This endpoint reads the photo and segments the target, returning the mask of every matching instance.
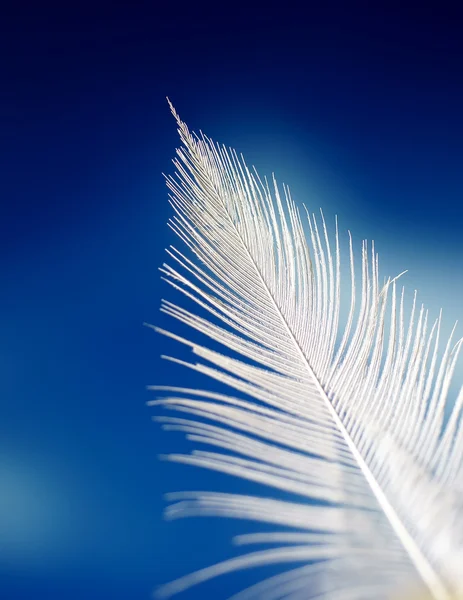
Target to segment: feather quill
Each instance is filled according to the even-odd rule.
[[[273,499],[264,491],[262,497],[208,492],[171,493],[167,516],[208,515],[254,520],[279,526],[274,532],[238,536],[237,544],[271,544],[270,549],[247,553],[183,577],[159,589],[162,598],[224,573],[254,566],[281,563],[304,564],[255,585],[235,596],[233,600],[272,599],[382,600],[411,589],[435,600],[449,600],[463,593],[463,388],[452,405],[447,398],[462,340],[453,343],[454,330],[442,352],[438,352],[441,316],[431,325],[426,310],[417,306],[416,293],[409,313],[405,310],[404,289],[399,294],[395,277],[380,284],[377,252],[363,242],[360,285],[356,281],[353,245],[349,233],[350,303],[341,298],[341,257],[338,226],[331,240],[323,215],[318,219],[306,210],[303,218],[286,188],[282,196],[276,181],[263,180],[234,152],[190,133],[169,102],[183,145],[177,152],[176,176],[166,178],[175,215],[168,223],[189,249],[193,260],[171,246],[167,252],[177,266],[162,265],[163,278],[212,316],[209,320],[164,300],[162,311],[224,346],[231,352],[225,355],[155,327],[160,332],[188,346],[201,362],[185,365],[235,389],[249,399],[207,391],[150,386],[165,393],[152,403],[176,411],[180,416],[158,417],[166,429],[184,432],[190,440],[213,448],[186,455],[172,454],[170,460],[223,472],[298,495],[299,503]]]

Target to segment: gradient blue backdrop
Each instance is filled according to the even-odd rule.
[[[358,244],[362,238],[376,239],[384,275],[410,270],[404,281],[435,313],[442,305],[448,326],[463,313],[463,184],[462,180],[463,136],[463,45],[457,15],[440,9],[382,11],[358,2],[307,3],[305,13],[285,3],[204,6],[132,1],[124,3],[10,4],[0,19],[1,92],[0,341],[0,598],[7,600],[32,598],[148,599],[156,585],[235,554],[228,537],[254,526],[217,520],[162,521],[163,493],[183,489],[263,490],[215,475],[157,461],[158,454],[187,448],[180,436],[163,433],[150,417],[157,411],[144,405],[154,395],[145,391],[146,384],[214,385],[159,359],[161,352],[182,356],[185,352],[141,325],[144,320],[169,328],[173,325],[158,311],[161,296],[178,299],[156,272],[174,235],[165,225],[170,213],[162,172],[170,172],[178,135],[164,98],[168,94],[187,124],[244,153],[249,163],[289,184],[295,198],[316,210],[322,206],[328,219],[339,216],[341,229],[350,228]],[[218,580],[182,595],[185,600],[210,597],[218,600],[277,569],[263,569]]]

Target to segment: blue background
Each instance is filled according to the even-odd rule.
[[[341,229],[350,228],[358,245],[363,238],[375,239],[385,275],[410,269],[404,281],[436,314],[442,305],[447,326],[462,314],[463,282],[463,115],[463,44],[457,15],[445,9],[372,8],[368,3],[307,3],[304,12],[286,3],[196,5],[132,1],[124,3],[10,4],[0,22],[1,89],[0,206],[0,597],[9,600],[31,598],[148,599],[156,585],[235,554],[228,537],[258,526],[216,519],[163,522],[164,492],[186,489],[218,489],[261,493],[266,491],[222,476],[157,461],[157,454],[187,449],[180,435],[163,433],[150,417],[159,411],[144,405],[154,394],[145,391],[146,384],[214,385],[158,358],[161,353],[184,357],[184,350],[141,325],[145,321],[180,330],[158,311],[161,297],[180,299],[160,279],[157,269],[165,259],[164,247],[176,242],[166,223],[170,213],[162,172],[172,172],[171,160],[179,140],[164,97],[168,95],[188,125],[244,153],[248,163],[290,185],[294,198],[316,210],[321,206],[329,220],[337,213]],[[271,568],[226,577],[185,593],[182,598],[220,598],[278,570]],[[461,365],[456,379],[463,381]]]

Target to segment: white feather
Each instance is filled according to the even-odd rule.
[[[175,215],[169,224],[197,258],[193,261],[172,247],[167,252],[181,269],[163,265],[166,280],[215,317],[210,321],[166,301],[161,310],[245,358],[245,362],[161,331],[187,345],[203,361],[189,366],[249,396],[248,400],[206,391],[170,388],[171,395],[153,402],[191,417],[160,417],[166,428],[185,432],[190,440],[213,447],[186,455],[169,455],[170,460],[224,472],[302,496],[301,503],[271,499],[264,487],[260,497],[204,492],[173,494],[168,516],[219,515],[270,523],[282,528],[272,533],[239,536],[239,544],[271,543],[271,549],[248,553],[186,576],[159,589],[159,596],[167,596],[222,573],[263,564],[301,562],[306,564],[255,585],[233,598],[241,600],[255,598],[353,600],[389,598],[398,590],[423,588],[434,600],[448,600],[463,591],[463,428],[462,423],[463,387],[449,414],[448,390],[462,340],[452,345],[453,332],[442,353],[438,353],[440,318],[430,327],[424,308],[416,309],[416,296],[406,319],[403,288],[399,296],[394,278],[380,285],[377,254],[363,242],[360,291],[356,286],[352,240],[349,248],[351,296],[347,303],[341,297],[341,262],[338,229],[330,240],[325,222],[306,212],[306,225],[286,188],[282,199],[277,183],[262,182],[233,151],[214,145],[207,137],[193,137],[172,108],[183,144],[176,161],[177,177],[167,179]],[[341,309],[349,312],[342,327]]]

